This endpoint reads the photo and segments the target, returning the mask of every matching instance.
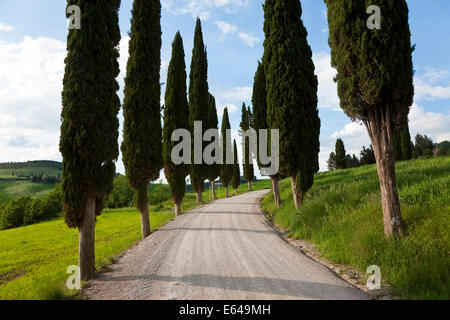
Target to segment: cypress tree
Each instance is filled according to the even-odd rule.
[[[346,167],[346,152],[344,142],[343,143],[342,139],[337,139],[335,146],[335,155],[336,169],[345,169]]]
[[[209,117],[207,129],[218,129],[218,119],[216,105],[215,97],[211,94],[209,94]],[[211,184],[211,198],[216,200],[215,181],[220,175],[220,164],[213,164],[208,166],[207,173],[208,171],[207,177]],[[212,157],[216,157],[215,151]]]
[[[181,215],[181,204],[185,194],[185,190],[186,186],[185,179],[189,172],[189,166],[185,164],[177,165],[173,163],[171,158],[172,150],[176,143],[172,141],[172,135],[175,130],[180,129],[189,129],[189,110],[187,98],[186,71],[185,56],[182,37],[178,31],[172,44],[172,56],[169,64],[165,96],[163,146],[164,173],[170,188],[171,196],[175,206],[175,216]]]
[[[225,108],[224,111],[221,128],[221,150],[223,158],[223,163],[220,170],[220,180],[222,184],[225,188],[227,198],[229,196],[229,192],[228,187],[232,179],[233,173],[233,164],[228,164],[226,160],[227,160],[227,151],[226,130],[231,129],[227,108]]]
[[[402,235],[403,226],[395,173],[395,157],[393,147],[393,129],[408,115],[414,94],[412,53],[414,49],[411,45],[411,35],[408,22],[408,7],[405,0],[378,0],[377,4],[382,10],[382,20],[381,29],[370,30],[367,26],[367,1],[357,1],[325,0],[328,7],[329,39],[332,55],[332,64],[338,71],[336,78],[341,107],[352,120],[358,119],[364,123],[371,139],[376,159],[380,186],[385,230],[386,235]]]
[[[266,79],[264,67],[262,63],[258,61],[258,66],[255,75],[254,80],[252,97],[253,111],[252,121],[253,123],[253,127],[257,132],[258,141],[257,146],[257,163],[260,170],[266,166],[261,165],[259,154],[259,146],[260,148],[259,139],[260,141],[259,133],[259,129],[268,129],[267,120],[267,102]],[[281,198],[279,190],[279,181],[281,178],[280,174],[276,174],[278,175],[271,176],[272,188],[275,203],[278,208],[281,203]]]
[[[117,92],[119,88],[116,78],[120,71],[117,59],[119,55],[117,48],[120,41],[120,32],[118,24],[118,13],[120,1],[107,2],[105,1],[69,0],[67,5],[78,5],[81,10],[82,28],[70,30],[67,39],[67,56],[65,60],[65,73],[63,81],[60,148],[63,157],[62,174],[63,200],[66,224],[70,227],[79,229],[79,263],[81,280],[86,281],[92,278],[95,272],[95,226],[96,216],[102,212],[104,200],[112,190],[115,173],[115,163],[119,155],[118,138],[120,101]]]
[[[194,137],[194,121],[201,121],[203,126],[202,137],[205,131],[205,125],[207,125],[209,117],[209,95],[207,77],[207,69],[208,69],[206,48],[204,44],[201,23],[200,19],[197,19],[194,37],[194,44],[192,56],[192,60],[190,70],[189,99],[190,119],[191,133]],[[194,164],[195,153],[192,152],[193,161],[192,162],[190,174],[192,188],[196,192],[197,198],[197,203],[202,203],[202,193],[204,185],[204,180],[207,179],[207,171],[208,169],[206,164]]]
[[[406,127],[402,130],[401,137],[401,149],[402,147],[403,160],[408,160],[412,159],[412,145],[408,122],[406,122]]]
[[[267,120],[269,129],[280,129],[280,173],[291,178],[293,196],[296,207],[303,202],[304,196],[313,184],[315,173],[319,170],[318,157],[320,149],[319,139],[320,129],[320,121],[317,106],[317,92],[318,82],[314,72],[315,68],[312,59],[312,51],[307,42],[307,32],[301,19],[302,10],[299,0],[266,0],[264,6],[265,18],[264,29],[265,35],[263,64],[265,69],[267,96]]]
[[[243,171],[245,180],[247,180],[248,184],[248,190],[251,191],[251,186],[254,176],[253,159],[249,157],[249,151],[250,143],[249,138],[245,138],[242,142],[242,147],[245,152],[243,155]],[[247,108],[244,101],[242,108],[241,115],[241,120],[240,127],[243,132],[245,132],[251,128],[252,116],[250,108]]]
[[[393,135],[393,146],[395,158],[395,161],[402,161],[403,159],[402,142],[401,140],[402,130],[394,130]]]
[[[149,182],[158,179],[163,166],[162,151],[162,134],[160,110],[160,97],[161,91],[160,87],[161,43],[161,6],[160,1],[135,0],[133,5],[129,49],[129,56],[125,84],[123,110],[124,114],[124,122],[122,152],[127,178],[131,187],[136,191],[136,205],[141,215],[142,238],[147,237],[151,232],[149,219],[148,196],[148,188]]]
[[[236,141],[234,139],[234,158],[233,167],[232,182],[231,180],[232,187],[235,191],[236,195],[237,194],[237,190],[240,185],[240,170],[238,158],[237,147]]]

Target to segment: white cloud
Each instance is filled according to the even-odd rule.
[[[237,27],[226,22],[222,21],[216,21],[215,23],[216,25],[223,34],[233,33],[237,31]]]
[[[227,100],[233,102],[248,102],[251,100],[253,89],[250,87],[244,86],[246,87],[239,87],[227,88],[218,90],[219,92],[216,96],[218,99],[223,100]]]
[[[166,10],[170,12],[175,15],[183,15],[188,14],[195,18],[199,17],[203,20],[209,19],[211,15],[211,11],[215,8],[222,8],[228,13],[236,11],[238,7],[247,6],[253,0],[177,0],[175,4],[175,0],[162,0],[162,7]]]
[[[58,149],[61,103],[62,82],[64,70],[64,59],[66,55],[66,44],[56,39],[39,37],[35,38],[25,37],[21,42],[8,42],[0,41],[0,149],[0,161],[48,159],[60,160]]]
[[[11,26],[7,24],[0,22],[0,31],[3,31],[10,32],[14,30],[14,27]]]
[[[442,99],[450,99],[450,86],[446,87],[440,86],[433,86],[433,83],[447,73],[443,72],[440,72],[442,73],[427,74],[421,77],[417,77],[414,79],[415,91],[415,99],[419,101],[422,99],[428,100],[430,101]]]
[[[426,112],[424,108],[420,107],[418,104],[414,103],[411,109],[409,117],[410,121],[410,133],[413,140],[417,133],[425,134],[432,138],[436,142],[441,142],[445,140],[450,140],[450,114],[447,110],[447,114],[441,113],[430,112]]]
[[[243,32],[239,32],[238,37],[248,46],[252,48],[254,47],[259,40],[258,38],[249,34]]]
[[[335,111],[340,111],[340,105],[339,98],[337,92],[337,86],[334,80],[335,75],[336,77],[337,71],[331,65],[331,57],[329,53],[320,52],[313,55],[313,61],[315,65],[315,72],[318,78],[319,85],[318,90],[318,104],[319,108],[328,109]]]

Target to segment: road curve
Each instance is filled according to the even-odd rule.
[[[280,238],[265,221],[259,206],[259,201],[268,191],[257,191],[230,198],[217,200],[213,203],[205,205],[177,218],[125,253],[107,272],[99,274],[83,292],[88,299],[151,300],[187,299],[192,300],[217,300],[316,299],[370,299],[362,291],[342,280],[324,266],[314,261]]]

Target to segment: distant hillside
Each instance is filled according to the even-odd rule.
[[[21,196],[41,197],[44,196],[52,190],[55,183],[59,182],[60,180],[62,169],[62,165],[60,162],[52,161],[43,161],[14,162],[8,163],[0,163],[0,203],[2,203]]]
[[[19,169],[38,168],[48,168],[55,169],[61,171],[62,169],[62,163],[55,161],[40,160],[38,161],[18,162],[0,163],[0,169]]]

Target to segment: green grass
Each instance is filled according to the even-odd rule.
[[[450,157],[443,158],[414,160],[397,163],[397,179],[402,208],[402,214],[407,228],[405,236],[401,239],[387,239],[384,234],[378,178],[375,165],[321,174],[316,177],[314,186],[308,193],[305,203],[299,210],[295,210],[291,193],[290,181],[284,180],[281,184],[281,194],[283,205],[279,210],[275,208],[272,194],[268,194],[263,201],[263,209],[273,214],[274,222],[288,231],[289,235],[315,243],[325,258],[335,262],[354,266],[364,273],[368,266],[377,265],[381,268],[382,278],[391,288],[393,294],[412,299],[450,299],[450,248],[449,244],[450,226]]]
[[[14,229],[0,231],[0,299],[59,299],[70,297],[74,293],[65,288],[65,282],[68,276],[66,270],[68,266],[78,264],[78,231],[65,226],[64,219],[60,218],[51,221]],[[134,209],[118,209],[114,210],[105,210],[98,219],[96,226],[96,268],[99,270],[111,264],[117,256],[138,242],[141,236],[139,213]],[[171,201],[167,201],[150,207],[150,221],[153,231],[173,218],[173,205]],[[187,193],[182,205],[183,213],[197,206],[195,194]],[[270,181],[259,181],[254,184],[254,190],[264,189],[270,186]],[[204,203],[210,202],[210,191],[206,190],[203,194]],[[241,185],[238,191],[239,195],[247,191],[247,185]],[[225,191],[221,187],[218,193],[220,198],[224,197]]]
[[[15,198],[22,196],[27,196],[39,198],[44,196],[53,190],[54,184],[33,183],[29,181],[23,180],[18,180],[10,179],[6,180],[0,179],[0,203],[3,203]]]

